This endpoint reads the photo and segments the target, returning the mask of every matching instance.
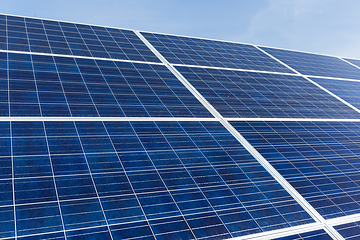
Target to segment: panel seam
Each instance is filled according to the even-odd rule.
[[[253,45],[255,47],[259,50],[266,54],[268,56],[275,60],[283,65],[296,73],[300,76],[304,78],[327,93],[334,97],[338,100],[340,101],[357,112],[360,113],[360,110],[354,106],[338,96],[322,86],[309,78],[308,76],[304,75],[299,72],[273,56],[257,46]]]
[[[306,201],[276,169],[242,136],[209,102],[202,96],[182,74],[178,72],[174,66],[168,62],[142,34],[138,31],[134,31],[135,33],[149,48],[165,65],[178,79],[207,109],[217,119],[245,148],[269,173],[302,207],[316,222],[323,224],[325,231],[329,233],[334,239],[345,239],[331,226],[327,225],[324,218]],[[259,49],[267,55],[281,63],[301,76],[302,76],[299,72],[295,71],[286,65],[262,50]],[[287,228],[283,228],[285,233]],[[260,48],[254,46],[258,49]]]

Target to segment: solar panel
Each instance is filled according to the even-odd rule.
[[[289,73],[293,73],[293,72],[265,54],[258,49],[251,45],[202,39],[150,33],[142,32],[143,36],[172,64],[179,64],[232,68],[253,70],[277,72]]]
[[[154,55],[136,35],[133,31],[80,24],[47,20],[2,15],[0,22],[0,30],[2,34],[0,49],[4,50],[59,54],[64,55],[85,56],[89,57],[119,59],[152,62],[160,62],[158,58]]]
[[[347,240],[351,239],[355,239],[359,238],[360,234],[360,222],[352,222],[354,223],[349,223],[336,226],[335,227],[336,230]]]
[[[3,122],[3,142],[12,150],[2,151],[2,158],[12,157],[13,168],[11,174],[11,161],[2,162],[3,168],[10,170],[2,177],[8,189],[3,194],[2,209],[10,219],[9,228],[14,228],[14,220],[10,217],[16,215],[17,236],[55,232],[78,230],[85,228],[100,228],[94,232],[102,236],[111,233],[124,237],[132,233],[124,229],[137,227],[148,229],[135,233],[141,237],[152,236],[198,238],[214,236],[221,237],[231,237],[314,222],[302,208],[218,122],[97,122]],[[15,213],[6,207],[12,203],[11,178],[15,191]]]
[[[347,63],[336,57],[293,51],[285,50],[263,47],[260,48],[262,49],[291,67],[302,74],[307,75],[319,76],[341,78],[356,79],[360,79],[360,69],[357,68]]]
[[[360,131],[358,98],[359,60],[341,58],[261,47],[253,45],[128,30],[83,24],[0,14],[0,239],[159,239],[333,239],[356,238],[360,219],[360,167],[359,163]]]
[[[359,103],[360,82],[356,81],[350,81],[340,80],[320,78],[312,78],[312,80],[324,87],[330,91],[343,99],[354,106],[359,109],[360,106]]]
[[[343,58],[344,60],[349,62],[357,66],[358,67],[360,67],[360,60],[354,59],[349,59]]]
[[[288,181],[324,218],[328,219],[358,213],[360,212],[360,207],[358,197],[360,192],[360,188],[358,180],[359,176],[359,150],[360,124],[357,122],[292,122],[234,122],[232,123],[241,133]]]
[[[266,118],[270,117],[275,118],[287,117],[292,118],[359,118],[359,113],[348,107],[321,89],[302,77],[297,76],[263,73],[224,70],[183,67],[177,67],[180,73],[211,103],[224,117],[233,118],[256,118],[261,117]]]
[[[288,236],[274,239],[275,240],[316,240],[314,239],[323,240],[329,240],[334,239],[328,235],[324,230],[316,230],[318,231],[313,231],[305,233]]]
[[[29,54],[7,53],[1,53],[2,67],[4,69],[2,93],[3,97],[1,112],[1,116],[42,116],[46,117],[53,116],[70,116],[81,117],[85,116],[120,117],[211,117],[211,115],[205,108],[181,83],[165,66],[149,64],[100,60],[66,57],[57,57]],[[9,82],[7,80],[6,69],[8,65]]]

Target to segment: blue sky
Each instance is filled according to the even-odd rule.
[[[101,25],[123,28],[200,37],[256,44],[260,45],[312,52],[360,59],[360,0],[354,0],[125,0],[10,0],[0,0],[0,13],[28,16],[35,16],[43,18]]]

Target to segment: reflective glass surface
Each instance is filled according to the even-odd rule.
[[[1,237],[13,237],[16,225],[16,236],[37,235],[44,237],[51,233],[61,235],[65,231],[67,238],[93,238],[108,239],[111,235],[114,239],[133,238],[147,238],[168,239],[217,238],[221,239],[315,222],[300,206],[261,166],[219,122],[155,122],[2,122],[1,151],[0,205]]]
[[[360,167],[359,163],[360,155],[360,122],[310,122],[306,121],[302,122],[264,122],[232,122],[232,124],[272,165],[325,219],[329,219],[337,217],[360,213],[360,184],[359,180],[360,176]]]
[[[342,78],[356,79],[360,79],[360,69],[357,68],[336,57],[308,53],[277,49],[272,48],[260,47],[264,50],[276,58],[280,60],[289,66],[302,74],[307,75],[320,76]]]
[[[1,64],[0,69],[0,116],[37,116],[52,117],[56,116],[67,117],[184,117],[208,117],[212,116],[205,108],[165,66],[161,65],[77,58],[13,53],[0,53]]]
[[[178,36],[142,32],[142,34],[170,63],[175,64],[195,65],[206,66],[232,68],[264,71],[279,72],[294,73],[292,71],[256,48],[255,46],[228,42],[226,42]]]
[[[356,81],[337,80],[333,79],[317,78],[312,78],[312,80],[319,84],[333,93],[347,102],[359,109],[360,107],[360,82]]]
[[[359,114],[355,111],[304,78],[297,76],[274,74],[237,71],[184,67],[176,67],[182,75],[196,88],[217,111],[225,117],[229,117],[244,118],[249,117],[254,118],[261,117],[266,118],[270,117],[283,118],[358,118]]]
[[[314,231],[298,234],[289,236],[273,239],[274,240],[332,240],[333,238],[328,235],[324,230],[316,230],[318,231]]]
[[[7,50],[33,52],[80,56],[129,60],[153,62],[161,62],[152,52],[136,35],[133,31],[80,24],[40,19],[1,15],[0,20],[0,50]]]
[[[352,223],[344,224],[336,226],[333,227],[347,240],[354,240],[359,238],[360,236],[360,222],[354,222]]]

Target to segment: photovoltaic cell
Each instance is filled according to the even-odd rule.
[[[350,59],[342,58],[345,60],[359,67],[360,67],[360,60],[354,59]]]
[[[360,118],[358,113],[265,53],[252,45],[142,32],[143,36],[171,63],[167,68],[133,31],[74,23],[4,15],[0,14],[0,117],[115,117],[116,121],[40,121],[0,121],[0,238],[9,240],[62,239],[223,239],[276,230],[282,235],[290,227],[316,222],[233,136],[218,120],[199,122],[197,118],[212,118],[211,114],[168,68],[176,68],[224,118],[316,118],[316,121],[240,121],[231,123],[324,218],[336,222],[335,218],[360,213],[360,178],[359,171],[360,123],[342,120]],[[348,59],[262,47],[264,51],[305,75],[316,76],[311,79],[357,108],[359,83],[349,79],[360,79],[359,69],[346,62],[360,66],[360,60]],[[356,239],[359,235],[359,221],[334,227],[347,239]],[[330,239],[329,235],[323,229],[287,236],[279,239]],[[176,121],[121,121],[121,117],[177,117]],[[181,117],[194,118],[195,121],[180,121]],[[335,117],[337,121],[319,121]],[[224,68],[242,69],[237,71]],[[349,80],[336,80],[330,77]]]
[[[289,73],[293,73],[292,71],[268,56],[253,46],[249,45],[235,43],[225,42],[178,36],[140,32],[170,63],[175,64],[195,65],[204,66],[231,68],[254,70]]]
[[[300,52],[285,50],[264,47],[260,47],[265,51],[283,62],[289,66],[302,74],[307,75],[342,78],[355,79],[360,79],[360,69],[355,67],[336,57],[315,54]]]
[[[336,226],[333,227],[347,240],[351,240],[358,239],[360,235],[360,222],[354,222],[352,223],[344,224]]]
[[[115,239],[130,238],[168,239],[173,238],[227,238],[314,222],[311,218],[300,206],[261,166],[220,123],[215,122],[13,122],[3,122],[2,138],[12,150],[14,157],[7,151],[1,152],[1,158],[12,157],[13,161],[5,162],[9,168],[14,164],[14,179],[12,183],[11,175],[4,175],[0,180],[1,200],[0,204],[1,237],[13,237],[16,223],[17,236],[36,235],[47,237],[50,232],[60,238],[64,237],[64,228],[67,238],[74,239],[98,238],[106,239],[111,236]],[[21,161],[28,162],[27,169]],[[14,200],[11,188],[15,189]],[[15,213],[12,205],[15,201]]]
[[[283,237],[274,239],[275,240],[332,240],[333,238],[328,235],[324,230],[315,230],[317,231],[313,231],[299,234]]]
[[[360,89],[360,82],[356,81],[335,80],[335,79],[316,78],[312,78],[312,80],[319,84],[333,93],[341,98],[359,109],[360,107],[360,95],[359,97]]]
[[[232,122],[232,124],[272,165],[325,219],[329,219],[337,217],[355,214],[360,212],[359,198],[360,190],[359,179],[360,175],[359,154],[360,124],[357,122],[305,122]]]
[[[0,24],[0,49],[5,50],[33,52],[93,57],[153,62],[161,62],[136,35],[133,31],[79,24],[29,18],[1,15]]]
[[[159,65],[86,59],[66,57],[58,57],[11,53],[1,53],[0,55],[4,72],[1,86],[0,97],[1,106],[0,111],[2,116],[15,116],[37,116],[52,117],[56,116],[93,117],[202,117],[211,117],[211,115],[205,108],[164,65]],[[9,81],[6,80],[7,76],[6,66],[9,65]]]
[[[284,117],[295,118],[356,118],[360,115],[355,111],[302,77],[276,74],[246,72],[225,70],[184,67],[176,67],[182,75],[210,102],[223,117],[237,117],[235,118],[249,117],[256,118],[260,117],[264,118],[273,117],[280,118]]]

